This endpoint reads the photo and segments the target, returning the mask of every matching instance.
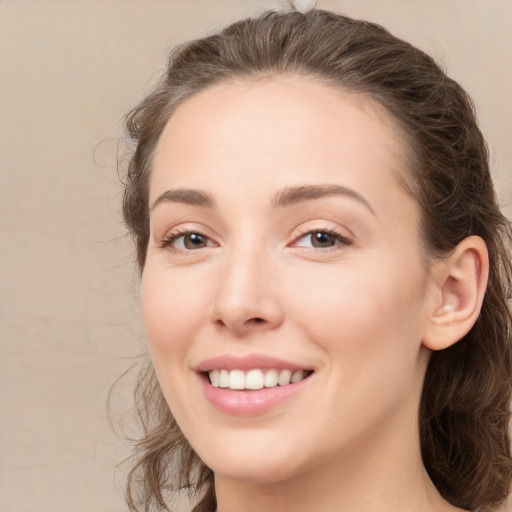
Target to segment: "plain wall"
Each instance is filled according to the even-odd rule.
[[[131,245],[120,222],[121,187],[117,177],[116,160],[123,115],[140,100],[151,77],[164,63],[171,44],[206,34],[228,22],[279,3],[243,0],[52,0],[0,0],[0,500],[0,512],[112,512],[126,510],[121,491],[125,469],[115,467],[127,454],[127,445],[115,437],[107,420],[105,398],[113,382],[146,349],[138,308],[138,281]],[[481,124],[490,144],[499,197],[508,215],[512,216],[512,4],[511,0],[366,0],[328,1],[318,1],[318,7],[335,9],[354,16],[375,20],[434,55],[474,97]],[[121,410],[129,408],[129,399],[122,393],[116,398]]]

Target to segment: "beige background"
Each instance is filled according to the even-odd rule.
[[[116,154],[122,116],[140,99],[153,73],[164,63],[170,44],[207,33],[213,28],[277,2],[238,0],[213,1],[143,0],[0,0],[0,286],[1,356],[0,367],[0,512],[111,512],[125,510],[121,489],[125,469],[115,467],[127,454],[126,445],[114,436],[106,419],[105,398],[112,383],[145,349],[137,305],[138,284],[129,242],[120,223],[120,189],[116,169]],[[484,132],[489,136],[500,199],[512,216],[512,38],[512,0],[362,0],[318,1],[319,6],[378,21],[436,56],[474,97]],[[129,400],[122,394],[117,396],[118,411],[129,409]],[[127,416],[120,414],[117,419],[129,427]]]

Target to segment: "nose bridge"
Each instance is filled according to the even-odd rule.
[[[219,277],[213,307],[213,316],[216,323],[239,333],[254,329],[266,329],[274,327],[280,324],[282,315],[278,297],[275,291],[275,283],[271,282],[271,277],[273,273],[271,256],[262,243],[244,237],[226,250],[222,268]]]

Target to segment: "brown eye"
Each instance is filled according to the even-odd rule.
[[[311,240],[311,245],[316,248],[322,248],[331,247],[339,243],[339,239],[335,236],[331,234],[324,232],[315,232],[310,234]]]
[[[350,242],[343,236],[333,232],[327,231],[312,231],[301,236],[294,245],[300,247],[311,247],[317,249],[327,249],[339,245],[350,245]]]
[[[207,247],[214,247],[216,244],[206,236],[200,233],[194,232],[183,232],[181,233],[176,233],[172,234],[165,239],[162,244],[163,247],[168,247],[178,251],[186,252]]]
[[[191,250],[206,247],[208,241],[206,237],[200,234],[196,233],[190,233],[179,237],[183,239],[183,245],[185,249]],[[177,241],[181,239],[177,239]]]

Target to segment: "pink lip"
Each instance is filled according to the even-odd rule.
[[[205,395],[209,402],[219,410],[229,415],[242,416],[248,416],[262,414],[276,407],[300,392],[310,381],[310,377],[298,382],[284,386],[278,386],[271,388],[265,388],[258,390],[245,390],[237,391],[215,387],[210,384],[207,378],[201,377],[201,384]]]
[[[248,370],[256,368],[266,369],[288,369],[292,371],[309,368],[280,359],[262,355],[254,354],[246,356],[241,356],[224,355],[205,360],[198,365],[196,369],[202,389],[208,401],[221,412],[231,415],[240,416],[248,416],[262,414],[282,404],[304,389],[311,380],[311,376],[301,381],[284,386],[279,386],[257,390],[233,390],[214,387],[210,383],[205,373],[214,369],[222,369],[231,370],[235,369]]]
[[[217,369],[235,370],[233,369],[248,370],[257,368],[266,369],[288,369],[294,371],[303,369],[307,370],[311,369],[288,361],[260,354],[251,354],[246,356],[223,355],[208,359],[202,362],[196,367],[196,371],[201,372],[206,372]]]

